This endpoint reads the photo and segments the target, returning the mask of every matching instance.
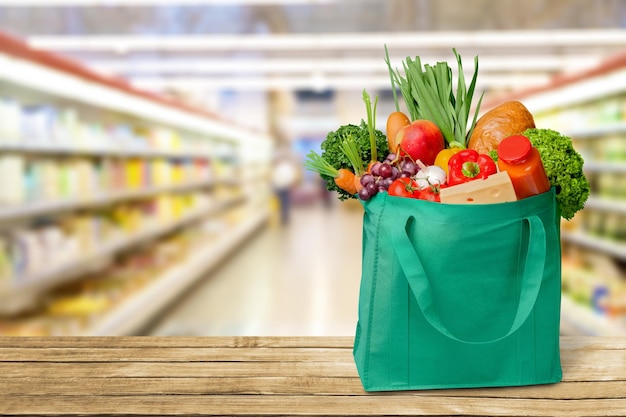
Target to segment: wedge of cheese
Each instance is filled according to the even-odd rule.
[[[516,201],[517,198],[510,178],[506,170],[498,173],[494,174],[483,180],[481,179],[475,180],[465,183],[441,189],[440,194],[441,203],[452,204],[489,204]]]

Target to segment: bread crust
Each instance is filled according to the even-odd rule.
[[[478,119],[471,137],[468,143],[467,147],[481,153],[486,153],[496,149],[499,143],[507,137],[517,134],[522,134],[526,129],[535,127],[535,123],[532,115],[524,105],[518,101],[508,101],[490,110]]]

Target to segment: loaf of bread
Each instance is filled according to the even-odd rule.
[[[468,142],[467,147],[481,153],[486,153],[497,148],[498,144],[504,139],[512,135],[518,134],[522,134],[526,129],[535,127],[533,116],[523,104],[518,101],[508,101],[490,110],[479,118],[476,124],[473,132]]]

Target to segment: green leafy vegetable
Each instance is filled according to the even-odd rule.
[[[533,128],[526,130],[523,134],[528,137],[533,145],[538,150],[549,180],[550,184],[556,188],[556,198],[562,217],[568,220],[572,218],[576,212],[582,209],[590,193],[590,185],[583,172],[584,161],[581,155],[575,151],[570,138],[550,129],[539,129]]]
[[[361,161],[366,165],[371,159],[372,151],[371,153],[370,134],[368,124],[362,120],[360,125],[349,124],[341,126],[335,131],[329,132],[321,145],[322,153],[321,157],[337,170],[342,168],[352,170],[353,166],[351,162],[344,152],[343,145],[345,138],[351,137],[355,142]],[[386,136],[379,130],[374,130],[376,142],[377,158],[382,162],[388,153],[388,146]],[[326,182],[326,188],[330,191],[337,191],[339,195],[339,199],[343,200],[355,197],[336,186],[332,177],[323,173],[319,173]]]
[[[347,136],[342,143],[342,148],[346,156],[349,160],[353,168],[355,174],[359,176],[363,174],[365,170],[363,161],[361,160],[361,156],[357,144],[352,136]]]
[[[334,178],[338,176],[338,170],[329,163],[321,156],[314,151],[310,151],[307,155],[307,159],[304,163],[304,167],[309,170],[323,174],[329,177]]]
[[[387,47],[385,44],[385,63],[387,64],[389,72],[392,90],[395,108],[397,112],[400,112],[400,109],[397,96],[397,92],[395,80],[394,72],[391,66]]]
[[[365,102],[368,121],[367,123],[370,135],[370,141],[371,155],[372,161],[376,161],[377,159],[376,139],[375,130],[375,117],[377,104],[378,100],[378,96],[376,96],[373,107],[373,109],[370,97],[365,88],[362,93],[364,102]]]
[[[452,82],[452,70],[446,62],[438,62],[434,67],[426,64],[422,67],[420,56],[413,58],[407,57],[403,63],[404,78],[399,70],[393,71],[389,61],[387,49],[385,47],[386,55],[385,62],[387,63],[391,76],[392,88],[395,93],[395,85],[398,85],[410,115],[411,120],[423,119],[430,120],[438,126],[450,147],[465,148],[469,138],[475,126],[483,95],[479,99],[472,122],[469,124],[469,116],[478,73],[478,57],[474,57],[474,73],[469,86],[466,85],[461,57],[454,48],[453,51],[457,61],[458,73],[456,95],[453,91]]]

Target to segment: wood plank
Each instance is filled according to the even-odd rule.
[[[249,348],[245,347],[237,348],[160,348],[156,347],[144,348],[101,348],[95,347],[91,349],[66,347],[68,348],[6,348],[0,349],[0,362],[14,362],[35,361],[58,362],[135,362],[150,361],[168,362],[247,361],[262,361],[269,362],[273,361],[342,362],[353,362],[352,350],[347,349],[319,348]]]
[[[626,337],[616,336],[603,337],[595,336],[577,337],[579,336],[562,336],[560,339],[560,345],[561,351],[588,350],[626,350]]]
[[[218,348],[188,350],[179,348],[167,349],[152,348],[148,349],[47,349],[43,350],[31,349],[21,350],[13,348],[0,350],[0,367],[3,377],[16,377],[25,376],[28,369],[32,369],[33,363],[41,362],[50,364],[48,369],[80,371],[77,365],[67,365],[64,369],[61,364],[83,364],[84,372],[89,373],[96,365],[101,369],[118,370],[121,363],[135,365],[131,369],[140,370],[143,375],[155,371],[160,372],[152,376],[185,376],[184,372],[192,370],[197,374],[205,372],[205,376],[217,375],[221,372],[236,372],[240,375],[258,375],[259,370],[277,372],[277,376],[284,376],[288,372],[304,372],[310,376],[354,376],[356,371],[351,351],[338,349],[294,349],[290,348],[268,349],[264,348],[254,349],[248,348],[228,349]],[[581,351],[573,353],[564,352],[562,358],[564,380],[569,381],[613,380],[617,378],[626,378],[626,351]],[[194,362],[207,363],[201,368],[196,368],[189,364]],[[139,364],[142,362],[154,364],[146,368]],[[21,367],[14,367],[11,363],[19,362]],[[307,364],[289,366],[288,363]],[[346,374],[339,374],[340,370]]]
[[[612,378],[626,378],[626,351],[614,350],[610,351],[592,351],[562,352],[561,357],[564,379],[569,380],[573,379],[578,380],[588,380]]]
[[[0,348],[84,348],[88,349],[99,348],[138,348],[213,347],[220,347],[237,348],[241,347],[312,348],[338,348],[353,349],[353,336],[326,337],[300,336],[283,337],[277,336],[204,337],[178,337],[141,336],[100,337],[92,336],[85,337],[75,336],[62,336],[60,337],[0,337]]]
[[[16,378],[2,388],[2,395],[18,395],[26,393],[39,396],[73,396],[80,392],[80,396],[161,395],[233,395],[260,394],[269,396],[310,395],[340,396],[371,395],[364,391],[358,377],[349,378],[313,377],[292,376],[288,377],[260,377],[182,378],[79,378],[68,376],[64,379],[54,378]],[[625,399],[624,381],[603,381],[601,382],[578,382],[518,387],[484,388],[440,390],[430,390],[390,393],[387,395],[416,396],[424,396],[538,399]]]
[[[358,377],[355,362],[272,362],[270,369],[267,362],[116,362],[22,362],[18,365],[14,362],[0,362],[0,381],[7,380],[7,384],[13,383],[8,379],[29,377],[42,378],[66,378],[70,376],[80,378],[109,378],[114,377],[141,378],[152,377],[159,378],[206,377],[243,377],[265,375],[271,370],[271,376],[284,377],[297,375],[304,377]]]
[[[139,378],[153,377],[158,378],[207,377],[217,377],[230,376],[234,377],[267,376],[286,377],[296,375],[304,377],[344,377],[351,378],[358,377],[354,361],[339,362],[227,362],[20,362],[18,367],[15,362],[0,362],[0,381],[28,377],[65,378],[69,376],[80,378],[105,378],[116,377]],[[583,359],[578,361],[563,362],[563,382],[584,381],[622,381],[626,379],[626,362],[609,355],[604,355],[595,363]]]
[[[115,414],[155,415],[420,415],[496,415],[509,416],[532,415],[626,415],[626,338],[561,338],[564,383],[538,386],[369,393],[363,391],[352,356],[352,338],[272,337],[191,338],[129,337],[120,338],[0,338],[0,414],[31,415],[92,415]]]
[[[467,416],[471,415],[510,416],[542,415],[549,416],[579,416],[583,415],[606,416],[623,416],[626,409],[626,399],[566,400],[501,398],[438,396],[369,395],[365,396],[279,396],[247,395],[218,396],[182,395],[114,396],[54,396],[0,395],[0,413],[15,415],[59,415],[60,411],[66,415],[134,414],[143,416],[154,415],[323,415],[327,416],[370,415],[422,415],[435,416],[444,415]]]
[[[176,347],[261,347],[340,348],[351,349],[353,344],[353,336],[323,337],[306,336],[282,337],[247,336],[235,337],[177,337],[141,336],[109,337],[80,337],[65,336],[61,337],[0,337],[0,349],[13,347],[20,348],[59,348],[66,347],[91,349],[95,347],[102,348],[138,348],[157,347],[161,348]],[[585,337],[563,336],[559,339],[562,351],[573,350],[626,350],[626,338],[617,336],[609,337]]]

